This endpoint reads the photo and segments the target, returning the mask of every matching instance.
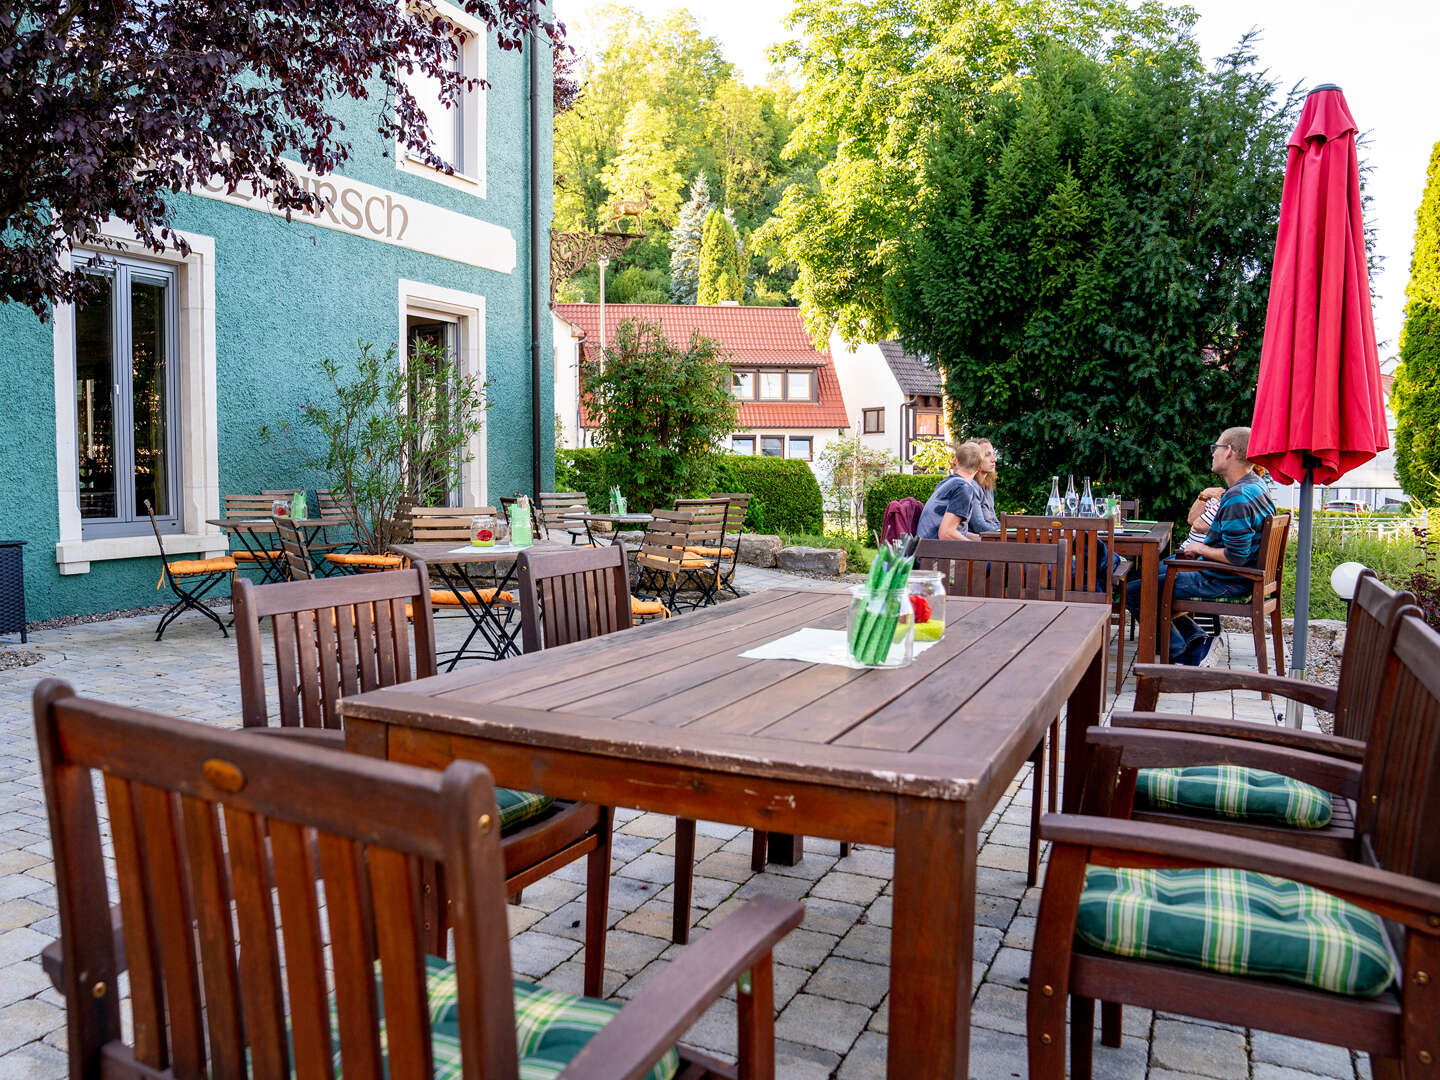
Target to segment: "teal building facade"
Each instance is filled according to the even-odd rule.
[[[457,169],[453,176],[429,169],[377,134],[376,102],[344,101],[338,110],[351,137],[351,157],[337,174],[320,177],[293,168],[328,204],[321,214],[287,220],[249,192],[199,191],[174,197],[174,225],[190,241],[191,254],[155,256],[137,245],[106,254],[109,289],[79,308],[59,307],[48,322],[18,304],[0,307],[0,540],[23,539],[28,621],[167,602],[156,542],[142,504],[149,497],[161,513],[169,557],[222,555],[231,544],[216,525],[224,495],[332,486],[323,475],[304,470],[295,446],[261,440],[260,428],[288,419],[303,440],[302,406],[328,392],[319,362],[354,358],[363,340],[382,350],[421,337],[449,343],[466,369],[487,381],[489,408],[457,496],[465,505],[495,504],[503,494],[553,487],[553,349],[548,297],[548,230],[551,214],[551,64],[532,63],[531,50],[501,51],[484,27],[447,3],[439,4],[463,34],[461,68],[489,82],[444,116],[437,148]]]

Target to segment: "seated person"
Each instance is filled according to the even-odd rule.
[[[971,531],[978,534],[999,531],[1000,523],[995,505],[996,469],[998,462],[998,454],[990,440],[983,438],[972,440],[982,451],[982,463],[974,478],[981,495],[981,504],[977,515],[972,523]]]
[[[1177,554],[1189,551],[1192,546],[1203,545],[1220,506],[1220,499],[1224,492],[1225,488],[1212,486],[1203,489],[1192,504],[1187,514],[1187,520],[1192,530],[1178,548]]]
[[[1211,467],[1226,483],[1213,519],[1202,541],[1195,542],[1189,537],[1176,557],[1249,567],[1257,565],[1260,533],[1264,520],[1276,511],[1266,484],[1246,457],[1250,433],[1248,426],[1227,429],[1211,447]],[[1238,576],[1201,571],[1184,573],[1176,578],[1173,595],[1176,599],[1193,598],[1218,599],[1250,595],[1252,583]],[[1208,652],[1210,640],[1188,616],[1180,616],[1169,629],[1171,662],[1198,665]],[[1134,579],[1127,587],[1126,606],[1134,617],[1139,615],[1141,582]],[[1169,559],[1161,565],[1157,603],[1162,598]],[[1204,513],[1196,513],[1197,522]]]
[[[951,475],[939,483],[923,508],[918,525],[918,537],[924,539],[961,540],[977,540],[977,531],[985,531],[979,517],[982,495],[974,479],[983,459],[980,447],[972,442],[955,445]]]

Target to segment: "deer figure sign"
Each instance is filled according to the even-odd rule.
[[[643,233],[643,215],[656,198],[646,184],[639,199],[621,200],[614,203],[607,222],[618,231],[620,222],[627,217],[633,217],[636,221],[638,230]]]

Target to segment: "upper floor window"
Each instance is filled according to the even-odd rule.
[[[812,396],[812,374],[808,371],[790,371],[787,376],[788,383],[787,396],[789,400],[810,400]]]
[[[772,436],[764,434],[761,438],[761,455],[767,457],[784,457],[784,437],[778,435]]]
[[[884,433],[884,420],[885,410],[881,408],[867,408],[862,411],[862,421],[863,433],[867,434]]]
[[[783,400],[783,372],[761,372],[760,377],[760,399],[765,400]]]
[[[396,162],[399,169],[418,172],[437,182],[483,196],[485,192],[485,96],[479,87],[461,92],[456,100],[445,102],[441,99],[441,78],[424,74],[417,69],[405,71],[400,74],[426,116],[426,126],[436,154],[453,168],[454,176],[431,169],[406,147],[397,144]],[[467,13],[461,6],[441,0],[435,0],[434,7],[453,29],[456,52],[451,69],[468,79],[485,79],[487,28],[484,22]]]
[[[748,456],[754,456],[755,452],[755,436],[750,436],[732,435],[731,449],[733,453]]]
[[[438,156],[458,172],[466,174],[465,139],[465,117],[468,94],[462,94],[459,101],[448,103],[442,100],[441,92],[442,86],[439,78],[414,69],[405,78],[405,85],[415,97],[426,117],[426,124],[434,150]],[[457,53],[449,68],[462,76],[468,74],[465,67],[465,35],[455,35]],[[420,160],[411,152],[412,160]]]
[[[178,312],[176,271],[168,266],[118,259],[96,272],[104,286],[74,309],[76,428],[79,506],[85,537],[132,535],[146,519],[146,501],[150,503],[162,528],[178,529]]]
[[[915,414],[915,436],[937,436],[941,435],[942,422],[940,410],[916,409]]]
[[[732,393],[734,397],[742,399],[754,399],[754,372],[734,372],[732,376]]]

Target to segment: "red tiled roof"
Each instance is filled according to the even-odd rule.
[[[849,423],[841,390],[828,349],[817,350],[806,334],[798,308],[721,305],[606,304],[606,344],[613,344],[619,326],[628,319],[658,323],[667,337],[678,344],[688,341],[693,331],[718,342],[731,364],[738,367],[816,368],[818,400],[812,403],[747,401],[738,405],[737,427],[753,429],[847,427]],[[599,304],[555,304],[555,314],[577,328],[583,357],[594,357],[600,329]],[[582,426],[591,427],[588,411],[582,408]]]

